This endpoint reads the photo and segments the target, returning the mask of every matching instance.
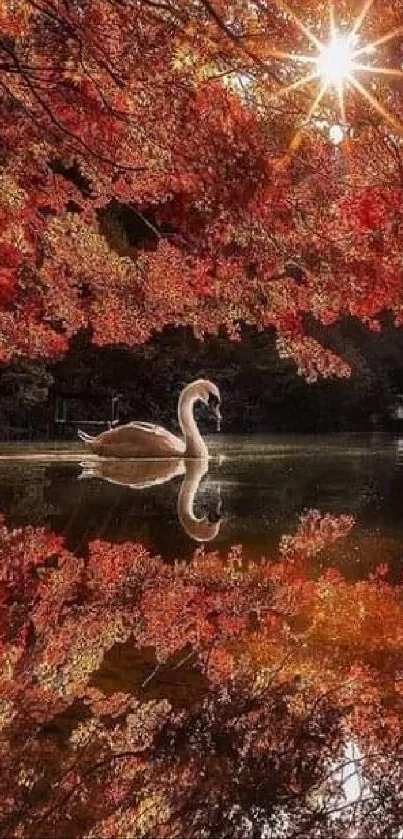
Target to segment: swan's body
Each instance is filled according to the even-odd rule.
[[[178,476],[185,475],[178,495],[177,513],[180,524],[190,538],[198,542],[208,542],[217,537],[221,526],[221,521],[218,507],[213,515],[197,518],[194,513],[194,503],[201,481],[208,471],[208,458],[203,459],[155,460],[141,460],[126,462],[119,460],[99,460],[81,464],[83,469],[79,479],[97,478],[115,484],[128,487],[132,489],[144,489],[163,484]]]
[[[79,430],[78,435],[94,453],[103,457],[122,458],[205,458],[209,453],[197,426],[194,416],[194,406],[197,401],[202,401],[213,409],[220,420],[219,408],[220,396],[217,386],[207,380],[199,380],[187,386],[181,393],[178,404],[178,419],[183,435],[183,440],[162,427],[150,423],[140,422],[134,422],[106,431],[96,437],[92,437]]]
[[[179,458],[184,456],[185,446],[183,441],[160,426],[138,422],[134,422],[104,432],[93,438],[79,431],[79,436],[91,449],[94,453],[103,457],[120,458]]]

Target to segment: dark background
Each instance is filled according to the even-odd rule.
[[[176,403],[181,388],[195,378],[208,377],[218,384],[222,392],[224,421],[222,431],[230,433],[298,432],[307,433],[335,431],[395,430],[394,414],[399,393],[403,393],[403,331],[386,326],[381,333],[372,333],[358,322],[346,320],[331,329],[313,328],[313,332],[328,347],[339,353],[353,366],[353,377],[348,380],[325,380],[309,385],[297,375],[294,363],[278,359],[273,331],[260,332],[244,327],[240,342],[231,342],[224,336],[197,341],[190,330],[169,328],[135,351],[117,348],[101,349],[91,346],[90,335],[82,334],[74,339],[68,354],[56,363],[20,361],[0,370],[0,435],[2,440],[76,438],[77,423],[97,419],[101,425],[92,427],[93,433],[100,432],[111,418],[111,398],[120,392],[120,423],[135,419],[152,421],[176,428]],[[67,423],[56,423],[55,418],[63,415],[63,399],[65,403]],[[206,421],[203,425],[204,430],[213,430]]]

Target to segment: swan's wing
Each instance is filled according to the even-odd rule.
[[[185,450],[185,446],[179,438],[161,426],[151,423],[139,421],[135,421],[128,424],[128,427],[158,437],[170,442],[174,446],[178,445]]]
[[[125,425],[119,426],[102,433],[96,440],[96,449],[93,447],[97,454],[113,457],[139,458],[172,457],[183,456],[185,449],[185,443],[173,434],[160,426],[149,423],[133,422]]]
[[[134,428],[138,427],[146,431],[151,431],[154,433],[161,433],[165,430],[162,427],[152,423],[140,421],[135,421],[130,423],[129,422],[129,426]]]

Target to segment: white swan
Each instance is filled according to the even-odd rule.
[[[78,435],[95,454],[105,457],[140,458],[205,458],[208,454],[207,447],[197,426],[194,416],[194,406],[197,401],[201,401],[210,407],[216,417],[218,425],[221,419],[220,408],[220,393],[216,385],[207,380],[200,379],[185,387],[181,393],[178,404],[178,418],[184,439],[179,438],[162,427],[150,423],[134,422],[104,432],[95,437],[91,437],[84,432],[79,430]]]

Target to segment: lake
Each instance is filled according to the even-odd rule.
[[[0,446],[0,550],[2,585],[0,604],[0,649],[3,671],[0,704],[3,755],[1,837],[212,837],[305,837],[368,836],[400,837],[403,823],[403,593],[403,441],[383,434],[316,437],[211,437],[209,462],[100,461],[76,445]]]

